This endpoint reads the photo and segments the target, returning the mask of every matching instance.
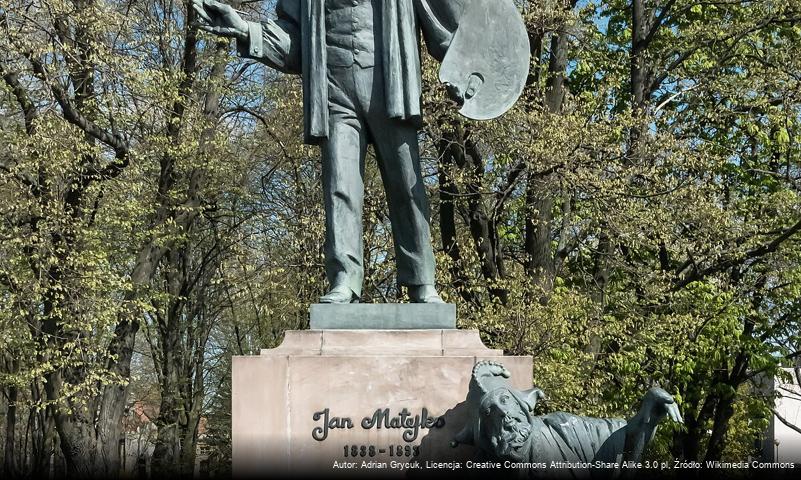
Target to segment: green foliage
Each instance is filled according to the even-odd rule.
[[[573,4],[523,5],[533,44],[532,75],[520,103],[498,120],[478,123],[461,120],[437,83],[435,62],[425,64],[423,168],[432,203],[432,227],[437,254],[437,282],[445,300],[458,303],[459,327],[478,329],[487,345],[534,358],[533,380],[549,395],[542,411],[564,410],[599,416],[629,416],[648,387],[658,383],[676,397],[688,425],[662,428],[648,455],[654,458],[716,456],[739,460],[753,453],[754,440],[763,431],[772,403],[754,384],[762,377],[772,378],[798,352],[801,287],[801,168],[798,4],[789,0],[708,3],[611,0]],[[230,358],[279,345],[285,330],[307,328],[308,308],[325,290],[322,247],[324,230],[318,150],[301,144],[301,89],[298,81],[234,57],[231,46],[186,29],[184,5],[60,0],[35,3],[0,1],[2,64],[0,90],[0,334],[0,388],[21,390],[19,418],[41,418],[29,426],[50,425],[53,414],[95,426],[99,394],[129,383],[128,401],[181,404],[179,423],[196,413],[208,420],[205,441],[222,473],[229,458]],[[391,229],[378,170],[371,156],[365,177],[365,302],[403,299],[395,283]],[[142,325],[129,375],[112,347],[122,325]],[[59,85],[85,120],[125,141],[123,162],[114,139],[94,137],[58,100]],[[168,381],[165,352],[179,351],[195,378]],[[634,30],[634,4],[639,5],[653,35]],[[21,452],[20,456],[48,458],[56,447],[44,441],[42,451]],[[35,107],[28,123],[20,89]],[[195,62],[187,65],[187,43],[197,48]],[[706,406],[728,418],[717,422]],[[81,93],[81,77],[93,88]]]

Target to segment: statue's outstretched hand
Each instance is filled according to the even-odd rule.
[[[198,28],[217,35],[231,38],[246,39],[248,35],[248,25],[232,7],[226,4],[212,0],[192,0],[192,6],[198,17]]]
[[[652,422],[656,423],[660,421],[665,417],[669,417],[673,421],[679,423],[684,423],[678,407],[672,395],[660,388],[653,387],[646,394],[642,406],[641,414],[646,418],[648,423]]]

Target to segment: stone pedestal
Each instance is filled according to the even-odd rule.
[[[449,443],[463,424],[463,407],[473,366],[478,360],[491,359],[504,362],[519,389],[531,388],[531,357],[503,357],[501,351],[488,349],[482,344],[477,331],[445,329],[389,330],[325,330],[289,331],[279,348],[263,351],[257,356],[234,357],[232,395],[233,466],[235,476],[262,475],[268,473],[375,474],[377,470],[360,468],[367,461],[391,471],[399,463],[430,460],[446,461],[470,458],[471,447],[450,448]],[[335,468],[335,463],[341,466],[351,462],[346,469]]]
[[[310,328],[314,330],[337,329],[383,330],[388,329],[398,330],[419,329],[456,329],[456,306],[452,304],[317,304],[310,307]]]

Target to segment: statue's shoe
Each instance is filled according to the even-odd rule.
[[[319,302],[325,304],[338,304],[359,303],[359,296],[354,293],[351,289],[346,286],[335,286],[325,295],[320,298]]]
[[[414,286],[409,286],[408,289],[409,296],[412,303],[445,303],[439,295],[433,285],[418,285]]]

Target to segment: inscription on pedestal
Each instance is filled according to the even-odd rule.
[[[407,442],[413,442],[418,438],[421,429],[442,428],[445,424],[445,417],[430,416],[427,408],[422,408],[420,414],[412,415],[405,407],[396,415],[392,415],[389,408],[375,410],[372,415],[364,417],[360,423],[361,428],[366,430],[373,429],[403,429],[402,439]],[[350,417],[341,417],[331,416],[330,409],[327,408],[313,415],[313,420],[320,422],[320,426],[313,428],[312,437],[318,441],[324,441],[328,436],[329,431],[335,429],[354,429],[354,424]]]

